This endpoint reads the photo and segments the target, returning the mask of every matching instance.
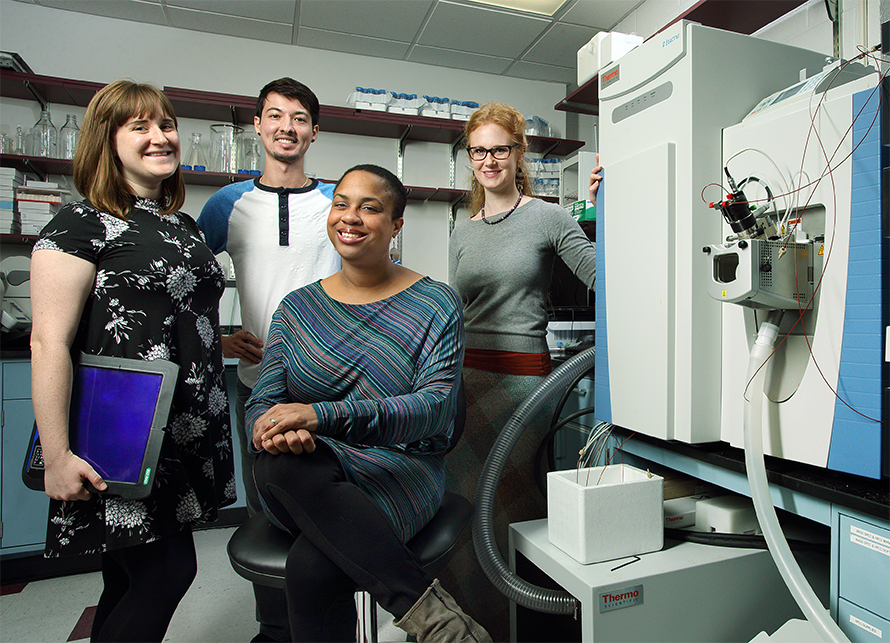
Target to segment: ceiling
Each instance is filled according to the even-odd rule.
[[[485,5],[471,0],[16,0],[25,3],[114,18],[277,43],[434,65],[527,79],[575,84],[576,53],[597,31],[610,30],[644,0],[566,0],[551,17]]]

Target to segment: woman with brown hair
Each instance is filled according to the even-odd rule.
[[[497,102],[484,104],[472,114],[465,127],[466,146],[472,167],[471,217],[456,221],[450,240],[449,281],[461,298],[464,312],[466,347],[463,372],[467,399],[467,421],[463,438],[449,458],[446,479],[447,490],[472,498],[484,462],[498,434],[516,408],[551,370],[547,336],[547,297],[554,260],[557,256],[591,289],[596,275],[596,250],[575,221],[563,208],[534,197],[525,156],[527,145],[524,116],[514,108]],[[511,464],[501,480],[495,506],[495,528],[502,548],[505,552],[508,523],[544,517],[546,508],[533,479],[533,456],[548,427],[542,422],[528,429],[512,454]],[[466,536],[442,580],[453,587],[460,602],[485,617],[482,622],[496,640],[507,640],[508,601],[488,581],[475,559],[470,540]],[[591,175],[591,198],[595,195],[600,178],[597,167]]]
[[[180,147],[176,118],[169,100],[155,87],[119,80],[98,91],[87,108],[74,158],[74,182],[84,200],[66,204],[42,231],[33,251],[31,266],[33,322],[31,339],[33,404],[45,461],[45,488],[50,500],[46,557],[101,552],[103,587],[92,628],[92,641],[161,641],[177,606],[195,576],[197,563],[191,529],[194,523],[216,520],[217,509],[235,501],[231,437],[218,322],[218,303],[224,287],[224,274],[192,219],[178,210],[184,200],[184,184],[179,167]],[[152,493],[141,501],[103,495],[107,486],[92,466],[69,450],[68,419],[74,364],[72,356],[82,353],[147,360],[166,359],[179,365],[179,373]]]

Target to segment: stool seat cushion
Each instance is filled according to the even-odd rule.
[[[286,559],[294,538],[287,532],[275,527],[262,512],[251,517],[236,529],[229,541],[227,549],[231,564],[238,574],[253,583],[271,587],[284,588]],[[461,534],[472,518],[473,506],[466,498],[446,491],[441,507],[435,515],[407,544],[429,576],[434,578],[445,568]],[[356,531],[360,530],[360,525],[356,525]]]

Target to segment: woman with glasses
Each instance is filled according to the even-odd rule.
[[[595,248],[575,221],[562,207],[533,197],[526,159],[525,117],[512,107],[499,103],[486,103],[472,114],[464,129],[472,169],[471,217],[456,221],[450,240],[450,283],[461,297],[465,319],[465,355],[463,372],[467,399],[467,417],[464,437],[450,456],[446,471],[446,488],[472,499],[485,459],[501,429],[518,406],[551,370],[547,341],[547,297],[554,260],[557,256],[591,289],[595,279]],[[499,484],[494,520],[500,547],[506,551],[507,524],[546,516],[544,500],[535,487],[533,468],[534,454],[548,428],[545,423],[526,429]],[[508,602],[485,577],[478,564],[468,536],[460,544],[464,551],[455,556],[442,581],[461,594],[458,601],[476,614],[488,616],[482,623],[496,641],[508,639]],[[591,175],[591,199],[594,195],[600,179],[598,167]]]

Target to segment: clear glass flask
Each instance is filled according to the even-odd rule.
[[[33,156],[58,158],[58,138],[59,134],[57,128],[52,124],[50,110],[42,110],[40,118],[32,129],[33,139]]]
[[[66,121],[59,133],[59,158],[73,160],[77,141],[80,132],[75,115],[67,114]]]
[[[194,131],[191,135],[191,141],[188,149],[182,160],[182,168],[198,171],[207,171],[207,166],[206,157],[201,144],[201,133]]]

